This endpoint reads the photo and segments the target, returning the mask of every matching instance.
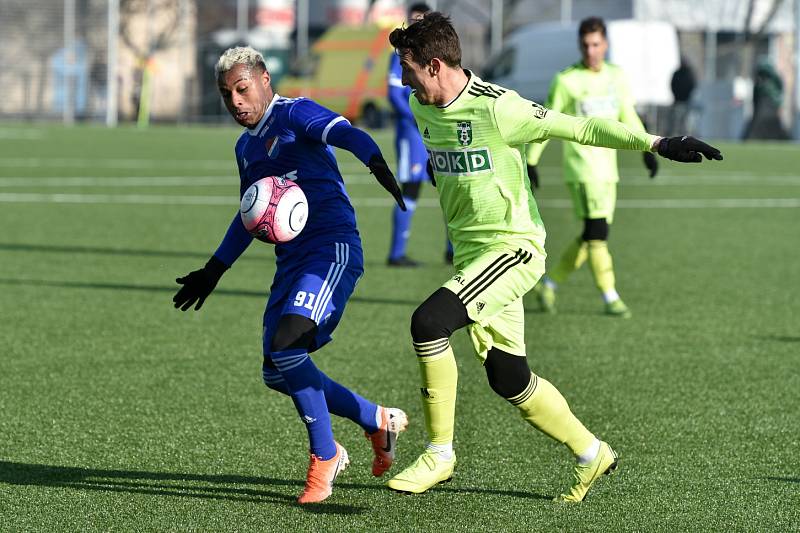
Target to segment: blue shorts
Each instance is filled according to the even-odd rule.
[[[398,128],[395,141],[395,146],[397,157],[397,178],[400,183],[412,183],[426,181],[429,179],[426,168],[428,156],[427,151],[418,131],[415,126],[412,131],[406,128]]]
[[[318,326],[318,330],[309,352],[313,352],[332,340],[332,333],[342,317],[346,304],[363,272],[363,253],[359,243],[333,243],[324,245],[308,254],[307,259],[282,265],[276,272],[263,318],[263,355],[268,356],[271,351],[271,343],[281,317],[287,314],[297,314],[313,320]]]

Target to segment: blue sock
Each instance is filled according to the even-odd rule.
[[[403,197],[408,211],[403,211],[396,205],[393,212],[393,225],[389,259],[396,259],[405,255],[406,247],[410,232],[411,223],[416,206],[416,201],[409,198]]]
[[[321,371],[318,371],[322,379],[324,393],[329,412],[337,416],[349,419],[359,425],[368,433],[372,433],[378,429],[376,418],[378,406],[331,379]],[[266,386],[284,394],[289,395],[288,387],[280,372],[265,365],[262,368],[264,382]]]
[[[323,460],[329,460],[337,454],[321,375],[305,349],[289,349],[279,352],[272,352],[271,357],[281,374],[298,412],[308,431],[310,452]]]
[[[378,429],[376,421],[376,414],[378,406],[340,384],[334,381],[321,372],[320,373],[323,378],[325,396],[330,412],[338,416],[351,420],[360,426],[368,433],[372,433]]]

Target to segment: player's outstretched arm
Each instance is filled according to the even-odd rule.
[[[176,282],[182,285],[182,286],[173,297],[174,307],[186,311],[195,304],[195,310],[199,310],[202,306],[205,300],[214,289],[224,273],[230,267],[215,256],[212,256],[203,268],[191,272],[185,276],[177,278]]]
[[[371,156],[367,166],[376,179],[394,198],[403,212],[407,210],[400,188],[392,172],[380,153]]]
[[[175,279],[182,286],[173,297],[174,307],[185,311],[195,304],[195,310],[199,310],[206,299],[214,289],[222,276],[251,243],[253,238],[244,227],[238,209],[220,245],[203,268],[191,272],[185,276]]]
[[[371,137],[365,132],[352,126],[347,121],[343,120],[333,126],[327,136],[326,142],[331,145],[348,150],[352,153],[367,166],[381,186],[389,192],[404,212],[406,208],[400,188],[393,174],[381,154],[380,149]]]
[[[681,136],[677,137],[661,138],[657,143],[657,151],[659,155],[677,162],[698,163],[702,161],[704,156],[708,160],[723,160],[723,156],[720,150],[700,140],[690,136]]]
[[[303,99],[294,105],[290,118],[290,123],[295,133],[309,137],[329,145],[344,149],[352,153],[369,168],[379,182],[395,199],[402,210],[406,209],[399,186],[384,160],[379,147],[367,133],[352,126],[348,120],[310,100]]]

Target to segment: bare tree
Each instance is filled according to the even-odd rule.
[[[144,80],[149,77],[153,57],[158,51],[166,49],[176,44],[181,34],[176,30],[179,28],[180,4],[179,0],[120,0],[120,37],[126,47],[132,51],[135,57],[134,78],[139,84],[138,92],[134,90],[135,108],[140,109],[146,96],[147,84]]]
[[[179,0],[121,0],[120,5],[120,36],[124,43],[129,48],[140,58],[150,58],[156,52],[174,45],[179,34],[176,30],[179,26]],[[144,22],[144,33],[136,32]]]

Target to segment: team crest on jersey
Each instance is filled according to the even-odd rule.
[[[270,159],[274,159],[278,155],[279,149],[279,144],[280,138],[277,136],[270,138],[265,141],[265,147],[267,154]]]
[[[471,121],[463,121],[461,122],[457,122],[456,126],[457,126],[458,141],[461,146],[467,146],[471,143],[473,138],[472,133]]]

